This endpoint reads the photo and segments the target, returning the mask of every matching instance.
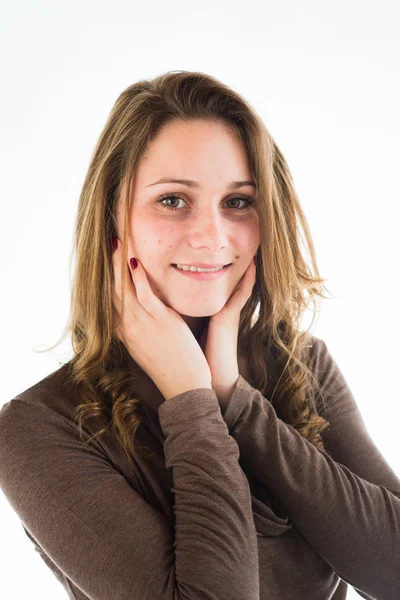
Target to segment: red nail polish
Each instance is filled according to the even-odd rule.
[[[113,235],[112,240],[112,245],[113,253],[118,247],[118,242],[117,237],[116,239]]]
[[[134,269],[137,267],[138,263],[136,259],[135,258],[131,258],[130,261],[131,268]]]

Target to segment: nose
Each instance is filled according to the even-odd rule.
[[[204,246],[216,253],[222,247],[226,246],[228,242],[228,223],[218,211],[219,210],[207,209],[200,212],[192,218],[192,222],[188,226],[189,230],[188,232],[189,240],[193,247],[200,247]]]

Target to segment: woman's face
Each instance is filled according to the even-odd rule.
[[[248,184],[233,190],[232,182],[254,181],[245,151],[241,143],[225,124],[199,120],[187,122],[177,121],[167,124],[149,146],[138,167],[131,191],[131,204],[129,220],[129,241],[133,256],[140,259],[154,294],[191,324],[220,311],[227,302],[257,251],[259,244],[259,224],[255,203],[248,207],[245,198],[255,199],[255,188]],[[200,263],[230,265],[218,279],[205,281],[185,275],[171,265],[178,264],[190,265]],[[156,183],[163,178],[192,180],[196,184],[170,183]],[[121,239],[123,218],[120,210],[118,219],[120,240]],[[162,193],[175,197],[158,201]],[[177,208],[171,211],[168,206]]]

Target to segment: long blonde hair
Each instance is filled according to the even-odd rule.
[[[171,71],[150,80],[142,80],[126,88],[116,100],[94,150],[79,199],[75,235],[76,264],[71,296],[70,316],[64,336],[70,331],[74,355],[70,362],[71,378],[82,401],[75,409],[81,436],[83,421],[89,418],[104,417],[104,425],[84,443],[102,435],[110,426],[132,466],[132,453],[149,456],[134,439],[143,416],[139,411],[140,398],[132,386],[132,362],[126,348],[116,337],[113,325],[112,290],[113,282],[111,237],[117,237],[116,207],[122,189],[126,190],[124,225],[122,242],[123,264],[127,270],[127,237],[130,182],[147,147],[164,125],[174,120],[204,119],[222,121],[238,134],[247,153],[257,186],[260,235],[261,242],[257,254],[257,280],[252,294],[241,313],[237,348],[247,356],[250,371],[249,383],[271,402],[278,416],[320,450],[325,449],[321,434],[330,424],[315,411],[309,390],[319,387],[308,366],[309,347],[311,342],[309,330],[300,332],[300,316],[312,301],[314,307],[312,324],[316,313],[316,296],[323,298],[324,280],[319,276],[312,239],[285,158],[253,108],[237,93],[213,77],[199,72]],[[314,276],[301,252],[299,224],[303,230]]]

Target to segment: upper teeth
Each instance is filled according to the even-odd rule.
[[[218,271],[224,268],[222,265],[222,267],[212,268],[200,268],[193,266],[189,266],[178,264],[177,263],[177,268],[188,271],[189,270],[195,272],[209,272]]]

